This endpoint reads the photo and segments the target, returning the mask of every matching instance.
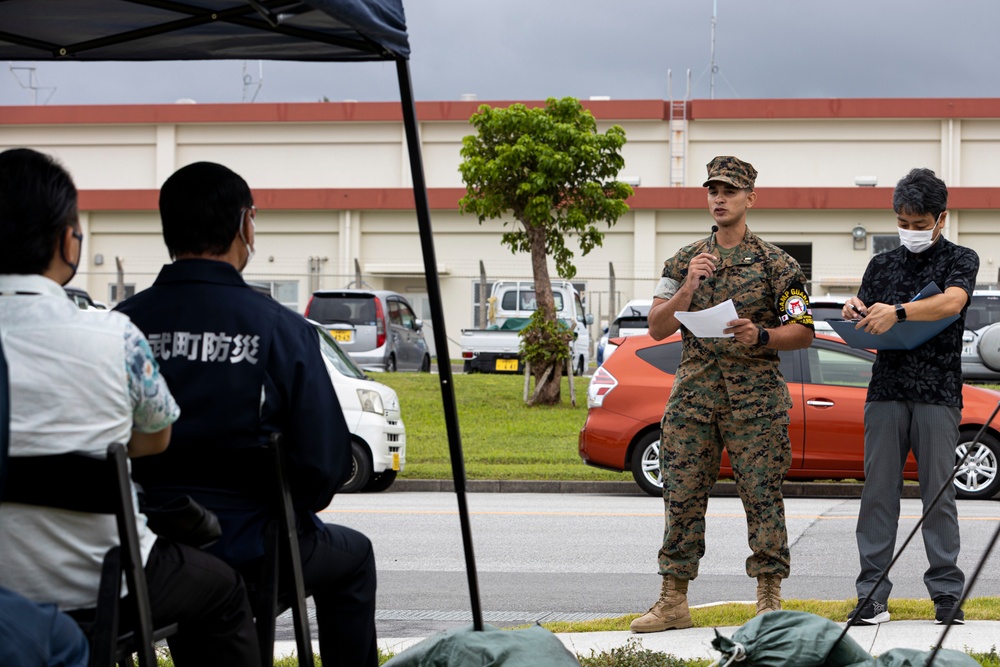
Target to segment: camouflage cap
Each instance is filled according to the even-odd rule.
[[[742,189],[753,189],[757,173],[751,164],[732,156],[717,156],[711,162],[707,164],[708,178],[702,186],[707,187],[711,181],[721,181]]]

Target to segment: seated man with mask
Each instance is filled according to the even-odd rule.
[[[256,208],[248,184],[238,175],[220,164],[201,162],[182,167],[162,184],[159,202],[164,241],[174,262],[163,267],[152,286],[117,306],[144,331],[183,414],[174,427],[169,449],[162,455],[135,464],[134,473],[152,503],[168,502],[177,495],[188,494],[218,515],[224,535],[210,550],[241,570],[250,582],[259,574],[266,525],[275,515],[270,493],[272,473],[259,452],[273,432],[283,433],[290,464],[291,493],[298,525],[304,579],[315,600],[320,649],[324,665],[377,666],[375,623],[375,559],[369,539],[355,530],[322,522],[315,514],[329,505],[337,488],[351,472],[350,434],[320,352],[318,332],[301,316],[249,287],[241,275],[254,253]]]

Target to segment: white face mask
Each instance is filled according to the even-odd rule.
[[[246,237],[243,232],[242,220],[239,230],[239,235],[244,244],[247,251],[248,255],[244,268],[251,262],[255,254],[255,251],[249,244]],[[255,223],[254,219],[256,210],[255,207],[251,207],[250,212],[250,222],[253,229],[255,230]]]
[[[929,230],[908,230],[899,228],[898,233],[900,238],[901,244],[914,254],[918,254],[923,252],[930,248],[933,243],[933,235],[935,230],[941,219],[941,215],[939,215],[933,227]]]

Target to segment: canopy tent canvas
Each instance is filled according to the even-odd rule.
[[[421,246],[436,349],[447,351],[448,346],[426,188],[408,60],[410,52],[402,0],[193,0],[187,3],[170,0],[0,0],[0,59],[16,61],[106,61],[229,60],[257,59],[337,62],[366,61],[392,61],[396,63]],[[465,488],[465,473],[450,363],[446,354],[443,364],[439,358],[439,377],[466,561],[474,628],[483,629]]]

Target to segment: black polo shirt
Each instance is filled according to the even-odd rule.
[[[962,407],[961,350],[965,319],[968,306],[968,300],[958,319],[936,336],[914,350],[885,350],[879,352],[873,367],[873,377],[868,390],[867,401],[909,401],[958,407]],[[896,304],[908,302],[932,280],[941,291],[953,286],[962,288],[970,297],[975,287],[979,266],[979,258],[975,251],[939,237],[938,241],[924,253],[915,254],[902,247],[874,256],[866,269],[858,296],[869,308],[876,303]]]

